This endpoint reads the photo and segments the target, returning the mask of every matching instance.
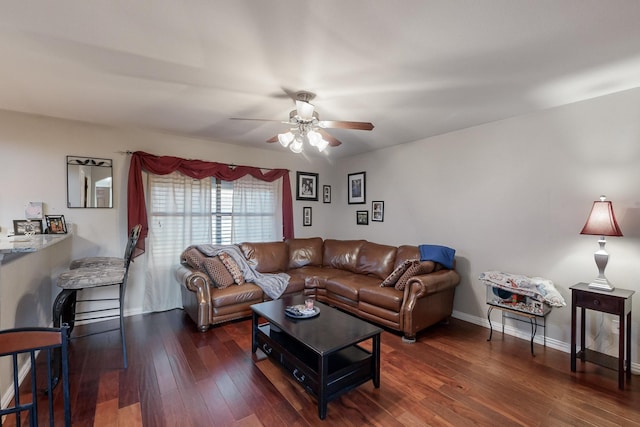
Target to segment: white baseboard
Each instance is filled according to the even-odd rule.
[[[454,310],[451,317],[458,319],[490,329],[490,327],[488,319],[483,317],[482,318],[474,316]],[[530,342],[531,338],[530,332],[525,329],[519,329],[511,325],[505,323],[504,328],[504,333]],[[546,346],[566,353],[570,353],[570,343],[546,337]],[[631,362],[631,370],[632,374],[636,375],[640,374],[640,364]],[[502,332],[502,323],[499,321],[492,321],[493,329],[498,332]],[[534,339],[534,343],[544,345],[545,341],[544,337],[538,333]]]

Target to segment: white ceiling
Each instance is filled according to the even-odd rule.
[[[280,145],[263,142],[288,127],[278,122],[234,121],[231,117],[286,120],[294,104],[285,91],[309,90],[318,94],[314,102],[322,120],[370,121],[376,126],[373,131],[331,130],[344,145],[329,149],[336,158],[412,141],[459,129],[640,86],[640,0],[316,0],[59,0],[53,1],[17,0],[1,2],[0,18],[0,109],[127,127],[148,128],[218,141],[284,150]]]

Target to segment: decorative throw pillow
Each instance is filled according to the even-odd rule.
[[[244,283],[244,277],[241,269],[232,257],[227,252],[221,252],[217,255],[233,278],[234,282],[239,285]]]
[[[397,266],[383,281],[380,286],[383,287],[387,287],[394,286],[400,278],[411,265],[418,260],[406,260]]]
[[[209,276],[213,282],[215,287],[223,289],[235,283],[233,276],[229,272],[228,270],[219,257],[215,256],[213,257],[207,257],[203,262],[203,266]]]
[[[406,270],[403,274],[398,280],[395,285],[395,289],[402,291],[404,290],[407,283],[410,278],[417,275],[426,274],[434,271],[435,266],[434,262],[430,261],[423,261],[413,260],[410,266]]]
[[[181,258],[191,267],[197,270],[201,270],[203,261],[206,257],[195,247],[189,247],[182,253]]]

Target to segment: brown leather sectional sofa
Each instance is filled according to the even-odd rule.
[[[375,323],[403,333],[405,340],[414,341],[417,332],[451,316],[455,288],[460,280],[456,271],[430,261],[419,262],[419,274],[407,279],[403,290],[380,284],[393,272],[397,273],[406,265],[420,258],[419,247],[404,245],[398,247],[378,244],[362,240],[346,240],[324,239],[318,238],[292,239],[285,242],[253,243],[243,243],[239,245],[245,256],[260,273],[286,272],[291,277],[284,295],[301,293]],[[223,289],[217,287],[206,273],[189,266],[183,257],[175,275],[181,284],[183,307],[201,331],[205,331],[212,325],[227,321],[251,316],[251,305],[269,299],[258,286],[251,283],[229,286]]]

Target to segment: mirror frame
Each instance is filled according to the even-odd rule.
[[[91,209],[98,208],[113,208],[113,160],[109,159],[77,156],[66,156],[67,170],[67,208],[87,208]],[[87,167],[91,168],[89,172],[97,171],[102,171],[101,175],[102,179],[111,178],[111,185],[108,197],[108,206],[91,206],[92,203],[87,203],[90,197],[86,194],[87,190],[85,187],[85,194],[77,194],[78,197],[71,197],[77,195],[72,192],[72,183],[78,183],[80,178],[79,175],[80,169],[75,175],[71,168],[77,166],[78,168]],[[78,202],[74,200],[84,200],[84,203]],[[85,186],[87,178],[85,175]],[[76,193],[80,192],[79,189]]]

